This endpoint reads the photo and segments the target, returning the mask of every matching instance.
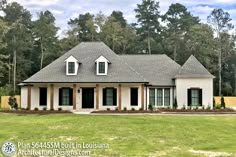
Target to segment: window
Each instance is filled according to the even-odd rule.
[[[62,106],[72,106],[73,102],[72,104],[73,98],[73,89],[69,88],[60,88],[59,91],[59,105]]]
[[[166,88],[165,90],[164,88],[164,106],[170,106],[170,89]]]
[[[100,74],[104,74],[105,72],[105,62],[99,62],[99,72]]]
[[[47,106],[47,88],[39,88],[39,105],[42,106]]]
[[[169,106],[170,106],[170,88],[150,88],[149,91],[149,104],[160,107]]]
[[[157,89],[157,106],[162,106],[163,104],[163,93],[162,89]]]
[[[71,74],[75,73],[75,63],[73,62],[68,62],[68,73]]]
[[[138,106],[138,88],[131,88],[130,94],[131,96],[131,100],[130,98],[131,102],[131,106]]]
[[[116,106],[117,104],[117,89],[115,88],[104,88],[103,91],[103,105],[106,106]]]
[[[154,88],[150,88],[149,91],[149,104],[151,105],[155,105],[155,89]]]
[[[108,106],[112,106],[113,104],[113,89],[107,89],[106,103]]]
[[[202,89],[188,89],[188,106],[201,106],[202,104]]]

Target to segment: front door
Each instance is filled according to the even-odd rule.
[[[94,88],[82,88],[82,108],[94,108]]]

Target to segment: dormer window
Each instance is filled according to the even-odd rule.
[[[95,61],[96,65],[96,74],[99,75],[107,75],[108,71],[108,63],[110,63],[105,57],[101,56]]]
[[[74,74],[75,72],[75,62],[68,62],[68,73],[70,74]]]
[[[66,75],[77,75],[79,65],[78,61],[75,57],[71,56],[69,57],[65,60],[66,64]]]
[[[105,62],[100,62],[98,63],[99,65],[99,72],[100,74],[104,74],[105,72]]]

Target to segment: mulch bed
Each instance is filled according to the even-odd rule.
[[[160,112],[187,112],[200,113],[198,112],[202,113],[211,112],[215,113],[228,112],[236,112],[235,110],[231,109],[212,109],[214,110],[208,109],[184,109],[186,110],[182,109],[160,109]]]
[[[185,114],[216,114],[236,114],[236,111],[231,109],[212,109],[214,110],[207,109],[203,110],[203,109],[185,109],[158,109],[160,110],[152,111],[147,110],[149,111],[144,110],[140,111],[138,110],[134,111],[130,110],[125,111],[109,110],[94,111],[91,113],[104,113],[119,114],[136,113],[158,113],[156,114],[164,113],[168,113]]]
[[[23,114],[66,114],[64,113],[68,114],[73,112],[62,110],[64,111],[55,111],[45,110],[47,111],[41,110],[36,111],[34,110],[0,110],[0,113],[8,113]]]
[[[91,113],[113,113],[111,114],[115,113],[120,114],[135,113],[161,113],[161,112],[157,110],[156,111],[152,111],[140,110],[142,111],[136,110],[135,111],[129,110],[125,111],[113,110],[102,110],[98,111],[94,111]]]

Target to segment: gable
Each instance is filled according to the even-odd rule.
[[[176,76],[174,77],[177,78],[213,78],[215,77],[211,74],[210,73],[196,58],[192,55],[191,55],[181,68],[179,70]]]

